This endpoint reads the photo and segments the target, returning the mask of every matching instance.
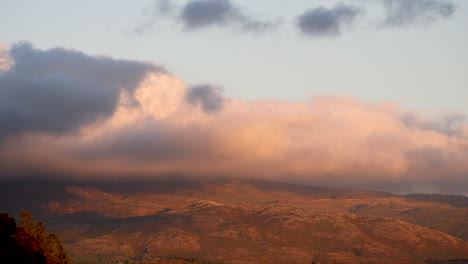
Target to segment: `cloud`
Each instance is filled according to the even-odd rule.
[[[214,86],[205,84],[206,85],[196,85],[189,88],[186,95],[186,101],[193,105],[201,105],[203,111],[208,113],[212,112],[216,112],[222,109],[224,104],[225,100],[222,95],[222,89]]]
[[[170,0],[155,0],[149,8],[144,9],[143,14],[147,20],[135,27],[131,32],[136,35],[142,35],[148,32],[154,28],[157,19],[163,17],[173,17],[177,9],[177,5]]]
[[[170,0],[159,0],[154,2],[153,6],[148,13],[150,18],[147,22],[135,28],[134,32],[138,34],[144,33],[154,26],[154,19],[157,17],[166,17],[178,20],[182,23],[185,30],[190,31],[195,31],[214,26],[221,27],[227,27],[229,26],[236,27],[243,31],[250,32],[262,32],[274,28],[280,24],[279,20],[274,21],[260,20],[246,13],[244,9],[234,4],[229,0],[191,0],[182,6],[178,6]]]
[[[210,26],[219,26],[221,27],[231,25],[238,25],[243,31],[257,32],[261,32],[272,28],[278,25],[278,22],[266,21],[258,20],[243,12],[241,8],[235,5],[228,0],[192,0],[183,7],[180,18],[184,25],[185,29],[190,30],[196,30]]]
[[[307,11],[297,18],[297,25],[302,32],[307,35],[319,37],[327,37],[340,35],[342,30],[343,25],[351,24],[358,15],[362,12],[359,8],[341,3],[340,3],[332,8],[318,7]]]
[[[187,3],[183,9],[181,17],[184,24],[187,29],[195,29],[215,24],[218,25],[222,25],[228,23],[229,20],[234,19],[237,13],[237,9],[232,5],[230,1],[226,0],[196,0]]]
[[[438,19],[450,17],[455,12],[456,8],[453,2],[442,0],[383,0],[384,5],[386,12],[386,17],[383,26],[392,27],[402,27],[414,24],[426,24],[434,21]]]
[[[176,5],[170,0],[157,0],[155,3],[153,12],[157,14],[172,14],[176,8]]]
[[[11,59],[8,53],[8,46],[5,44],[0,43],[0,73],[9,69],[11,65]]]
[[[466,123],[466,116],[461,113],[446,113],[439,117],[435,119],[422,118],[424,117],[415,113],[408,112],[403,114],[400,119],[403,123],[409,127],[415,127],[417,128],[433,130],[446,135],[451,136],[455,135],[460,133]]]
[[[0,142],[0,177],[41,174],[59,177],[89,177],[93,178],[136,177],[155,177],[172,174],[195,176],[254,177],[327,186],[377,189],[402,193],[419,191],[430,192],[465,193],[468,188],[468,127],[461,114],[450,114],[445,117],[434,119],[389,102],[364,102],[351,97],[335,96],[318,96],[307,102],[286,102],[274,100],[261,100],[253,102],[224,98],[219,89],[211,85],[188,86],[176,77],[153,70],[141,81],[131,81],[136,87],[111,88],[123,82],[118,75],[125,75],[127,70],[123,72],[118,71],[106,74],[101,66],[120,62],[108,58],[104,59],[59,49],[46,51],[23,47],[31,52],[21,53],[28,58],[13,55],[13,60],[34,61],[37,54],[55,59],[44,59],[39,63],[33,63],[23,70],[12,68],[13,72],[30,72],[23,77],[31,80],[23,87],[41,87],[32,95],[25,93],[24,98],[7,96],[17,103],[11,112],[28,113],[24,127],[30,132],[20,137],[9,137]],[[110,83],[102,88],[95,85],[83,92],[98,98],[99,104],[110,105],[100,109],[94,99],[82,95],[79,86],[55,85],[47,89],[38,84],[51,78],[44,78],[45,72],[54,75],[52,69],[58,69],[82,81],[103,84]],[[118,90],[121,99],[129,90],[136,103],[130,108],[127,100],[116,100],[120,97],[100,89]],[[55,52],[81,57],[75,61],[58,59]],[[54,110],[71,118],[55,117],[47,119],[46,114],[55,115]],[[70,114],[69,104],[79,107],[80,114]],[[63,133],[71,129],[80,129],[76,134]],[[11,132],[15,135],[25,130],[16,129]],[[53,126],[36,125],[44,122]],[[33,116],[30,109],[39,113]],[[70,97],[78,98],[70,103]],[[95,113],[88,118],[87,112]],[[2,111],[4,117],[11,116]],[[51,104],[52,112],[46,105]],[[75,92],[68,96],[70,90]]]
[[[122,94],[127,95],[131,100],[140,82],[144,79],[148,72],[163,71],[158,67],[150,64],[124,60],[117,60],[106,57],[94,57],[86,55],[80,52],[57,48],[44,51],[33,48],[29,43],[22,43],[11,46],[9,54],[13,63],[8,70],[0,74],[0,140],[6,136],[27,133],[45,133],[60,134],[72,132],[88,124],[111,117],[117,107]]]
[[[140,35],[146,33],[154,27],[156,19],[164,17],[180,22],[186,31],[198,31],[210,27],[234,27],[247,32],[263,32],[277,27],[282,23],[281,19],[271,20],[261,20],[245,11],[246,9],[237,5],[230,0],[190,0],[181,6],[170,0],[155,0],[151,6],[144,11],[148,19],[134,29],[133,33]],[[378,5],[383,6],[384,12],[383,22],[366,21],[380,29],[386,27],[404,27],[416,24],[427,24],[437,20],[450,17],[455,13],[457,7],[451,0],[378,0]],[[341,2],[330,8],[319,6],[304,12],[296,18],[295,24],[303,34],[315,37],[335,37],[340,35],[345,27],[350,26],[354,23],[357,17],[365,13],[364,9],[353,4],[348,4]]]

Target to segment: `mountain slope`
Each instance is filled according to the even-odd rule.
[[[29,204],[40,213],[48,226],[61,237],[76,263],[166,263],[197,259],[222,263],[346,263],[422,263],[427,262],[444,263],[452,259],[468,259],[468,244],[466,240],[468,212],[463,208],[425,201],[419,201],[382,192],[326,188],[253,180],[199,179],[179,179],[102,183],[68,183],[47,185],[55,190],[55,194],[44,193],[39,202],[22,200],[21,205]],[[15,195],[21,195],[21,187],[17,187]],[[13,201],[7,206],[15,207]]]

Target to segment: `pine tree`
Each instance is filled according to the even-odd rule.
[[[40,247],[44,249],[46,245],[46,230],[45,226],[42,221],[40,221],[35,224],[34,237],[38,240]]]
[[[30,211],[23,210],[20,215],[21,217],[20,224],[24,231],[32,235],[34,232],[34,226],[32,213],[28,212]]]
[[[36,229],[35,225],[33,221],[33,217],[31,213],[25,210],[21,212],[21,216],[20,225],[16,230],[15,234],[15,238],[18,244],[24,249],[28,252],[32,252],[35,254],[43,255],[44,251],[39,241],[36,237]]]
[[[56,234],[52,233],[47,234],[46,228],[43,222],[41,221],[34,223],[32,214],[26,210],[21,213],[21,221],[20,219],[21,226],[16,229],[15,238],[22,247],[30,252],[35,252],[44,256],[47,260],[47,264],[72,264],[69,256],[66,252],[61,241]]]
[[[69,264],[71,263],[69,255],[66,252],[64,248],[62,243],[56,234],[52,233],[47,234],[46,252],[46,256],[48,260],[47,264]]]

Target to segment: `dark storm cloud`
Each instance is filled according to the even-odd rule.
[[[352,23],[356,17],[362,12],[359,8],[341,3],[340,3],[332,8],[318,7],[307,11],[298,17],[297,21],[297,25],[302,32],[307,35],[320,37],[329,36],[340,36],[343,25]]]
[[[32,47],[33,46],[24,42],[13,46],[10,51],[10,56],[14,64],[10,69],[0,75],[0,139],[6,136],[30,132],[61,134],[73,131],[87,124],[112,116],[118,104],[121,93],[126,93],[131,99],[138,85],[148,72],[163,70],[154,65],[126,60],[117,60],[107,57],[93,57],[80,52],[57,48],[43,51]]]
[[[386,10],[386,17],[383,25],[391,27],[401,27],[419,23],[426,24],[435,20],[450,17],[455,12],[456,8],[453,2],[442,0],[383,0],[384,6]]]
[[[222,109],[224,105],[225,100],[222,95],[222,89],[220,88],[209,85],[196,85],[189,88],[185,98],[187,102],[193,105],[200,105],[204,112],[211,113],[216,112]]]

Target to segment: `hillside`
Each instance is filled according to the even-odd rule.
[[[50,229],[60,236],[75,263],[172,263],[381,263],[446,263],[450,260],[468,259],[468,209],[430,201],[422,201],[383,192],[327,188],[254,180],[188,179],[178,178],[155,180],[88,183],[43,183],[44,189],[35,190],[41,199],[20,199],[22,188],[20,184],[12,182],[1,186],[9,189],[9,203],[2,197],[1,209],[9,207],[28,206],[40,215]]]

